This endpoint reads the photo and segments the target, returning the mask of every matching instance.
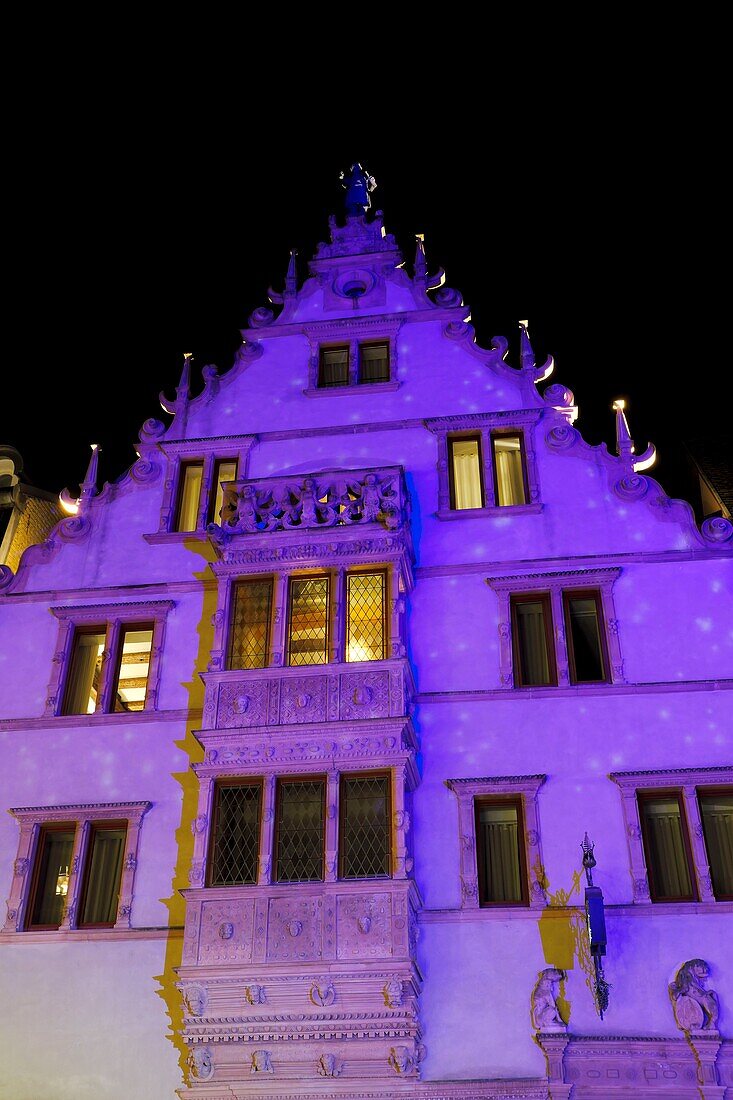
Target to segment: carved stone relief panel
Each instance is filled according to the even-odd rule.
[[[254,901],[242,899],[237,901],[227,902],[218,901],[204,902],[202,906],[200,939],[198,957],[200,963],[250,962],[252,957],[253,916]]]
[[[339,895],[337,905],[338,938],[337,943],[337,958],[342,959],[358,959],[378,957],[389,957],[393,956],[391,897],[387,892],[369,895]]]
[[[327,684],[325,675],[283,679],[281,687],[280,719],[284,724],[294,723],[326,721]]]
[[[217,724],[219,728],[247,727],[267,724],[268,708],[268,680],[248,680],[240,684],[224,684],[219,689]]]
[[[322,897],[289,898],[277,897],[270,899],[269,906],[267,953],[267,961],[303,962],[320,958],[322,953]]]
[[[387,672],[362,672],[341,675],[340,681],[340,717],[344,720],[359,719],[388,716],[390,711],[389,701],[389,677]]]

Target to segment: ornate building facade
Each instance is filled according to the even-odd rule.
[[[410,275],[395,241],[367,211],[372,180],[354,171],[343,225],[334,218],[301,283],[292,255],[283,290],[253,312],[232,369],[205,367],[198,387],[187,356],[174,399],[161,398],[173,422],[145,421],[130,471],[98,490],[95,451],[71,515],[12,569],[0,566],[0,729],[6,761],[0,784],[0,881],[8,904],[0,941],[5,979],[3,1078],[14,1100],[339,1097],[512,1098],[733,1097],[733,788],[731,580],[732,523],[721,515],[697,527],[689,505],[669,499],[647,472],[654,449],[637,455],[621,403],[617,407],[617,454],[583,442],[573,393],[549,379],[554,363],[538,365],[523,322],[519,363],[509,364],[505,339],[478,347],[462,297],[429,272],[421,238]]]

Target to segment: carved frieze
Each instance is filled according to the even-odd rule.
[[[337,905],[338,943],[337,955],[339,959],[361,959],[392,956],[392,923],[391,900],[389,893],[366,895],[339,895]]]
[[[252,955],[253,920],[253,900],[242,899],[230,902],[215,901],[203,903],[201,916],[201,929],[198,956],[200,963],[250,962]]]
[[[322,899],[318,897],[278,897],[270,899],[268,919],[267,961],[294,962],[312,961],[322,956]]]

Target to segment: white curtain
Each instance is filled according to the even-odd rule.
[[[516,810],[503,810],[481,811],[480,826],[482,834],[480,846],[484,862],[483,875],[486,891],[486,901],[494,903],[515,903],[522,900]],[[499,817],[509,818],[513,814],[514,820],[498,820]]]
[[[453,440],[452,446],[453,487],[454,493],[454,508],[458,510],[473,508],[481,508],[483,503],[478,444],[476,440]]]
[[[496,496],[497,504],[501,506],[517,505],[526,503],[524,486],[521,449],[520,439],[514,437],[495,437],[494,446],[496,477]]]

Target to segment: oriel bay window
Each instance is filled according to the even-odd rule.
[[[289,598],[288,662],[291,666],[324,664],[328,661],[329,631],[330,575],[293,577],[290,581]]]
[[[277,786],[275,828],[274,876],[275,882],[301,882],[322,880],[324,876],[325,806],[326,781],[323,777],[307,777],[278,780]]]
[[[209,886],[249,884],[257,882],[261,818],[262,780],[220,782],[216,789],[209,861]]]
[[[230,633],[226,668],[233,669],[249,669],[266,667],[269,659],[271,610],[273,582],[271,578],[242,580],[233,585]]]

